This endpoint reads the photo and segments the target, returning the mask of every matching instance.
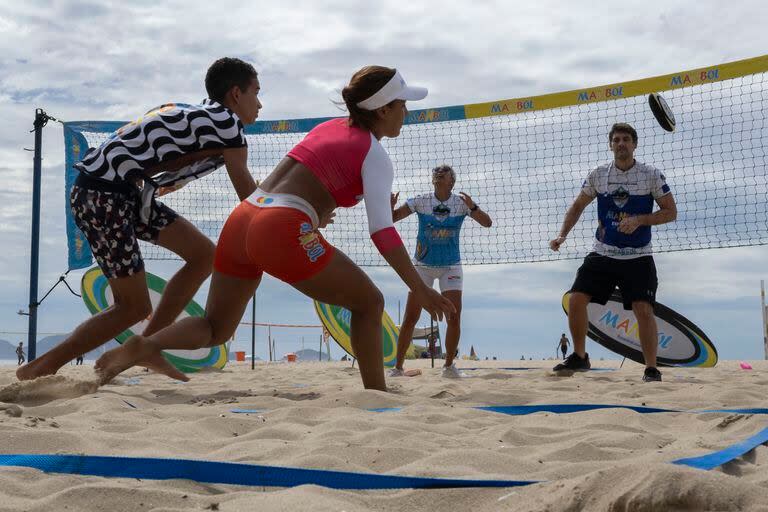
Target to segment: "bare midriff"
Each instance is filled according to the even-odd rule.
[[[336,208],[336,203],[332,195],[307,167],[290,157],[285,157],[265,180],[260,183],[259,188],[265,192],[291,194],[306,200],[313,208],[321,219]]]

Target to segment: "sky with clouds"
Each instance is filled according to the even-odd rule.
[[[716,1],[536,2],[521,7],[512,2],[431,1],[362,3],[350,1],[215,2],[164,1],[102,2],[62,1],[0,2],[0,179],[0,339],[25,340],[26,318],[15,313],[28,303],[31,199],[32,121],[38,106],[60,120],[128,120],[165,101],[197,102],[204,96],[203,77],[209,63],[221,56],[237,56],[253,63],[261,75],[262,120],[339,115],[338,91],[358,67],[374,63],[397,67],[411,83],[428,86],[430,93],[419,109],[534,95],[642,78],[762,55],[768,47],[768,36],[762,22],[768,11],[761,1],[733,2],[726,8]],[[511,359],[553,356],[556,340],[568,329],[559,301],[572,280],[580,261],[570,260],[533,264],[466,266],[462,348],[474,345],[479,354]],[[759,288],[768,254],[765,246],[658,254],[660,282],[658,299],[696,322],[714,341],[723,359],[763,358]],[[61,126],[52,122],[44,131],[40,277],[40,297],[66,268],[63,181],[64,156]],[[257,298],[257,322],[318,323],[310,302],[285,285],[267,278]],[[89,315],[81,301],[59,286],[40,308],[39,331],[65,333]],[[405,302],[406,290],[389,268],[374,268],[369,271],[386,296],[388,313],[397,320],[397,301]],[[302,334],[308,347],[317,345],[319,330],[276,330],[278,353],[300,348]],[[176,262],[149,262],[149,270],[164,277],[172,275]],[[265,330],[257,330],[257,355],[266,356]],[[615,357],[590,341],[592,357]],[[238,331],[237,346],[249,344],[249,329]],[[68,281],[78,288],[81,272],[72,272]],[[204,304],[205,288],[196,297]]]

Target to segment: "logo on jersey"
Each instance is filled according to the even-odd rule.
[[[441,240],[446,240],[452,238],[454,234],[454,230],[446,228],[435,226],[429,223],[428,228],[429,235],[432,239],[434,243]]]
[[[274,200],[273,198],[262,196],[260,196],[256,198],[256,203],[263,205],[268,205],[275,201]]]
[[[443,220],[449,216],[451,212],[451,209],[443,203],[441,203],[433,207],[432,212],[434,216],[440,220]]]
[[[313,230],[311,223],[304,222],[300,226],[298,241],[306,253],[311,262],[316,262],[326,252],[320,241],[320,238],[317,232]]]
[[[615,205],[619,208],[623,208],[627,203],[629,199],[630,195],[627,190],[620,186],[619,188],[613,191],[610,195]]]
[[[417,241],[415,256],[418,261],[422,261],[426,256],[428,251],[427,247],[419,241]]]

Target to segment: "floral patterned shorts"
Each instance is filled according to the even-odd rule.
[[[76,224],[86,237],[96,260],[106,277],[110,279],[130,276],[145,269],[139,246],[138,240],[156,243],[160,231],[172,223],[179,216],[176,212],[162,203],[154,202],[150,223],[145,223],[140,219],[138,211],[138,195],[129,193],[101,191],[75,185],[70,193],[70,206]]]

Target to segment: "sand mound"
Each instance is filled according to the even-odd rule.
[[[40,403],[57,399],[74,398],[93,393],[98,389],[98,380],[78,380],[58,375],[42,377],[28,381],[15,382],[0,389],[0,402],[25,403]]]

